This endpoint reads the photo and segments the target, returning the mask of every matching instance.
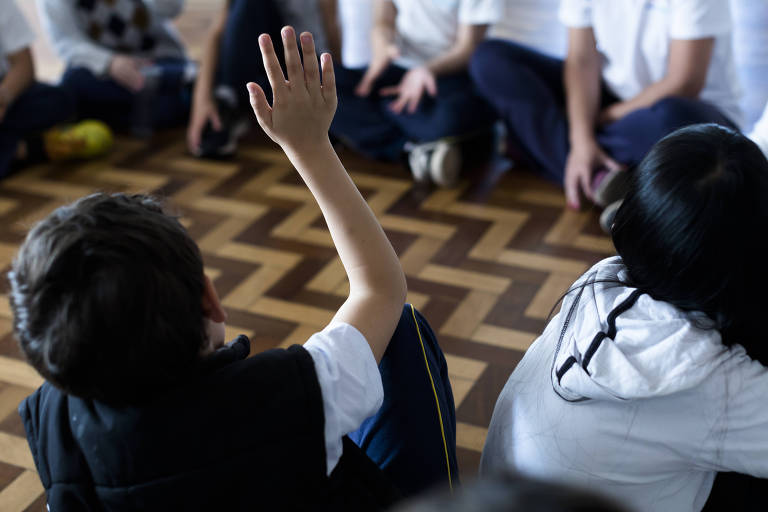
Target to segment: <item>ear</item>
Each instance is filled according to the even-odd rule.
[[[202,298],[203,314],[214,323],[222,323],[226,321],[227,315],[222,306],[215,288],[210,278],[206,275],[204,275],[204,288]]]

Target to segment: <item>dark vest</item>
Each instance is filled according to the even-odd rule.
[[[300,346],[264,352],[246,360],[251,343],[242,336],[204,361],[199,372],[181,387],[163,393],[139,407],[117,407],[68,395],[46,382],[19,406],[31,449],[51,510],[167,511],[174,510],[383,510],[399,496],[375,464],[351,441],[345,437],[343,456],[329,479],[326,468],[322,398],[311,355]]]

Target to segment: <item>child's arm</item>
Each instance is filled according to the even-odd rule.
[[[333,66],[330,54],[322,54],[322,83],[311,33],[302,33],[301,38],[304,61],[303,71],[293,28],[287,26],[282,32],[288,78],[286,82],[269,36],[260,36],[261,51],[274,96],[274,104],[270,108],[263,90],[253,82],[248,84],[252,106],[260,125],[271,138],[281,146],[313,194],[324,216],[350,283],[349,297],[335,315],[335,319],[351,324],[361,332],[369,343],[377,362],[381,359],[400,317],[406,294],[405,276],[394,251],[377,220],[343,167],[329,141],[328,132],[337,104]]]
[[[9,68],[6,74],[0,82],[0,122],[2,122],[6,112],[11,105],[20,94],[33,83],[35,75],[33,59],[29,46],[7,56]]]

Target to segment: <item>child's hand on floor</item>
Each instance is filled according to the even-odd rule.
[[[303,70],[293,27],[284,27],[282,34],[288,79],[284,77],[270,37],[264,33],[259,39],[261,52],[269,80],[273,90],[273,106],[269,106],[264,92],[258,84],[248,83],[251,102],[258,121],[263,130],[286,151],[298,151],[322,147],[328,143],[328,133],[337,105],[334,70],[330,53],[321,55],[322,72],[319,67],[312,35],[306,32],[300,36],[304,62]]]

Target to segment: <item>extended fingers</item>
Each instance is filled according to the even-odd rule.
[[[286,88],[285,78],[281,68],[271,39],[268,34],[262,34],[259,38],[259,43],[265,70],[271,86],[275,93]]]
[[[322,76],[322,91],[324,99],[328,103],[332,103],[336,101],[337,94],[336,89],[336,82],[333,62],[330,54],[325,53],[321,56]]]
[[[302,65],[296,40],[296,35],[294,30],[291,26],[287,26],[282,29],[281,33],[283,41],[284,50],[288,80],[295,86],[304,82],[304,76],[302,70]]]
[[[300,36],[302,50],[303,56],[305,81],[310,92],[314,92],[319,89],[320,81],[319,69],[314,42],[312,34],[308,32],[304,32]]]

